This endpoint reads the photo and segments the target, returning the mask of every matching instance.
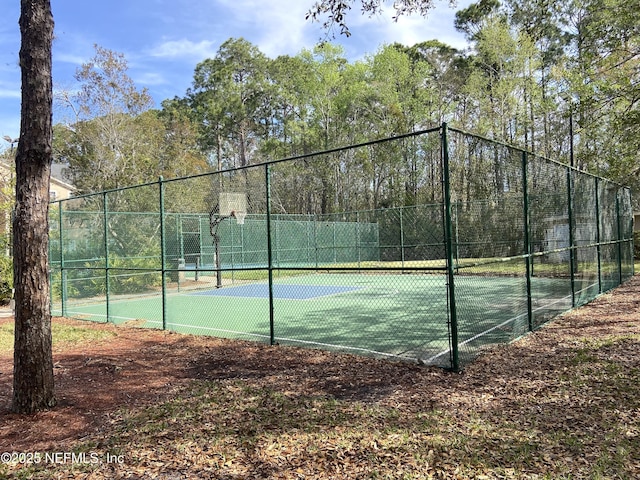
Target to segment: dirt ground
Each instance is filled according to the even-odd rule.
[[[113,332],[113,336],[93,343],[54,348],[55,378],[58,405],[54,410],[25,416],[11,413],[12,358],[9,353],[0,357],[0,451],[61,451],[75,442],[99,434],[114,418],[122,407],[138,407],[171,398],[173,392],[195,379],[250,379],[284,392],[292,391],[369,402],[409,405],[416,398],[423,407],[426,395],[432,403],[460,409],[477,408],[483,401],[488,406],[498,400],[507,405],[514,388],[545,390],[545,373],[566,361],[565,352],[580,338],[604,339],[613,335],[636,335],[640,333],[640,277],[634,277],[631,281],[584,307],[565,314],[537,332],[509,345],[497,347],[487,352],[461,374],[451,374],[440,369],[306,349],[275,347],[248,342],[182,335],[162,331],[92,324],[92,328]],[[640,359],[639,342],[630,342],[623,361],[636,368]],[[86,322],[55,318],[53,322],[87,326]],[[2,318],[0,322],[12,322],[13,318]]]

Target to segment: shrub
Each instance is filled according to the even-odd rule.
[[[4,305],[8,304],[12,296],[13,282],[13,265],[11,257],[6,256],[3,248],[0,254],[0,305]]]

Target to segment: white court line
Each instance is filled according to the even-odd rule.
[[[513,322],[520,318],[528,315],[528,313],[523,313],[507,320],[500,324],[493,327],[470,338],[463,342],[458,344],[458,347],[465,345],[491,332],[504,326],[509,323]],[[542,306],[532,310],[532,313],[541,310],[546,309],[550,306],[567,300],[571,297],[565,296],[567,297],[562,297],[554,302],[548,303]],[[437,358],[449,353],[451,350],[450,348],[437,354],[424,361],[424,362],[428,364]]]
[[[308,344],[334,348],[339,349],[343,349],[364,352],[371,353],[383,356],[397,358],[404,358],[399,355],[383,352],[379,352],[375,350],[368,349],[359,347],[352,347],[348,346],[331,344],[319,342],[308,341],[296,339],[290,339],[282,337],[276,337],[277,340],[288,341],[288,342]]]
[[[274,340],[286,342],[307,344],[311,345],[315,345],[333,348],[350,350],[371,353],[383,356],[398,358],[405,358],[398,355],[358,347],[354,347],[318,342],[287,338],[285,337],[274,337]],[[168,323],[167,326],[176,326],[195,329],[228,333],[246,336],[250,336],[267,339],[271,339],[268,335],[252,333],[230,330],[199,326],[195,326],[184,324],[172,323]]]
[[[90,313],[79,311],[66,311],[67,315],[72,315],[70,316],[76,315],[81,319],[88,316],[93,317],[104,318],[108,320],[112,318],[115,319],[123,320],[127,321],[132,320],[143,320],[148,321],[148,320],[135,317],[125,317],[110,315],[108,317],[104,314],[98,314]]]
[[[239,331],[209,327],[197,326],[187,324],[173,323],[167,323],[167,326],[181,327],[199,330],[203,330],[210,331],[227,333],[239,335],[252,336],[262,338],[271,338],[267,335],[257,334]]]

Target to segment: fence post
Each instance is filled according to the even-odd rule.
[[[106,322],[110,322],[110,277],[109,256],[108,233],[108,197],[106,191],[103,194],[103,219],[104,223],[103,228],[105,258],[105,286],[106,308]]]
[[[635,276],[635,270],[634,237],[634,217],[632,203],[632,194],[630,188],[626,186],[625,190],[627,200],[630,211],[628,213],[632,216],[628,219],[627,228],[627,235],[631,235],[630,236],[627,248],[630,248],[629,254],[630,268],[630,272],[631,276]]]
[[[312,262],[311,256],[312,254],[311,246],[312,234],[312,230],[311,215],[309,214],[307,215],[306,216],[306,228],[307,250],[307,257],[306,259],[309,264]]]
[[[178,254],[178,268],[186,269],[186,260],[184,254],[184,240],[182,232],[182,217],[181,213],[174,216],[175,222],[176,227],[175,228],[176,234],[175,241],[179,251]],[[202,220],[198,219],[198,229],[200,240],[200,250],[202,253],[202,236],[203,238],[201,221]],[[180,288],[181,278],[184,274],[183,272],[177,272],[176,277],[177,287],[177,291],[180,292]]]
[[[458,330],[455,291],[453,253],[453,236],[451,202],[449,160],[448,137],[447,133],[448,129],[446,122],[442,124],[441,144],[443,167],[444,197],[445,242],[448,294],[450,319],[451,369],[458,372],[460,368],[459,360],[458,337]]]
[[[600,181],[598,177],[595,177],[595,193],[596,221],[596,232],[597,258],[598,280],[598,293],[603,293],[602,277],[601,240],[600,219],[601,217],[599,195],[600,197]]]
[[[319,254],[318,235],[317,214],[314,214],[313,218],[314,238],[315,260],[315,266],[316,270],[318,269],[319,265]]]
[[[456,201],[452,206],[452,213],[455,212],[455,222],[452,222],[452,226],[455,225],[455,231],[454,235],[455,241],[455,252],[454,259],[455,271],[457,274],[458,270],[460,257],[459,248],[459,228],[460,206],[460,202]]]
[[[244,244],[245,246],[245,239],[244,241],[245,235],[244,236],[245,230],[245,226],[240,224],[240,262],[243,268],[246,262],[245,257],[246,259],[245,249]],[[235,280],[235,269],[236,271],[235,267],[232,271],[232,279]],[[232,260],[233,262],[233,258],[232,256]]]
[[[272,250],[271,251],[272,256],[270,261],[270,265],[276,264],[280,266],[280,260],[282,257],[282,249],[281,238],[283,237],[281,233],[281,222],[276,219],[270,219],[270,223],[271,227],[275,229],[275,249],[271,246]],[[273,236],[271,236],[271,242],[273,243]],[[273,255],[274,250],[275,250],[275,255]],[[270,196],[270,189],[269,194]]]
[[[63,231],[63,219],[62,221],[63,213],[63,202],[61,201],[58,203],[59,207],[59,217],[58,221],[59,235],[59,240],[60,250],[59,255],[61,275],[61,315],[66,318],[67,284],[67,275],[66,270],[64,266]]]
[[[356,210],[356,222],[355,227],[356,239],[356,243],[358,262],[358,269],[362,268],[361,267],[361,235],[360,216],[360,212]]]
[[[338,242],[336,236],[336,218],[334,214],[332,223],[331,224],[333,228],[333,231],[331,239],[331,245],[333,248],[333,263],[338,263]]]
[[[270,344],[275,345],[274,307],[273,288],[273,257],[272,246],[271,223],[271,177],[270,164],[265,164],[265,171],[266,195],[266,209],[267,231],[267,244],[268,266],[268,281],[269,305]]]
[[[572,307],[576,306],[575,276],[574,234],[573,223],[573,212],[572,208],[573,204],[572,171],[571,167],[567,167],[567,181],[568,203],[568,213],[569,235],[569,251],[570,273],[571,294],[572,300]]]
[[[531,270],[532,256],[530,236],[529,202],[528,187],[528,157],[526,151],[522,151],[522,168],[523,190],[523,205],[524,227],[524,247],[526,271],[527,308],[528,322],[529,331],[533,331],[534,327],[532,305],[532,297],[531,280],[532,274]]]
[[[618,187],[616,190],[616,204],[617,234],[618,268],[618,285],[622,284],[623,274],[622,267],[622,241],[623,237],[621,224],[620,207],[620,202],[619,198],[620,194],[620,190]]]
[[[161,271],[162,317],[162,326],[163,330],[167,330],[166,299],[166,257],[165,253],[166,247],[164,213],[164,183],[163,178],[161,175],[158,180],[159,188],[159,203],[160,225],[160,230],[161,240],[160,244],[161,252]],[[197,269],[196,274],[197,276]]]
[[[404,233],[403,212],[404,208],[400,206],[399,210],[400,230],[400,237],[401,259],[401,264],[404,274],[405,260],[405,256]]]

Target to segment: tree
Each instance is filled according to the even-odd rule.
[[[340,113],[341,100],[345,98],[346,84],[344,75],[347,64],[342,48],[328,44],[316,47],[313,51],[304,50],[300,55],[303,63],[307,67],[309,76],[306,80],[304,96],[308,106],[308,113],[306,134],[307,138],[305,147],[310,151],[326,150],[333,146],[340,144],[345,132],[349,130]],[[334,186],[336,179],[336,159],[327,159],[317,163],[315,168],[316,178],[306,180],[315,185],[316,195],[315,202],[320,213],[330,213],[335,206],[336,198],[331,198],[331,192],[335,191]]]
[[[189,115],[188,105],[177,99],[162,101],[162,110],[146,112],[143,116],[157,117],[161,124],[157,127],[161,136],[159,150],[156,154],[160,161],[156,175],[162,175],[167,178],[188,176],[206,172],[211,169],[198,145],[197,125]]]
[[[530,129],[530,142],[532,150],[539,152],[546,156],[551,156],[558,153],[557,145],[562,143],[562,137],[564,133],[562,128],[553,128],[552,122],[558,118],[557,106],[553,97],[555,88],[552,72],[555,65],[562,60],[564,49],[567,45],[567,38],[563,33],[558,21],[562,6],[560,2],[550,2],[546,0],[507,0],[506,4],[508,8],[510,23],[524,30],[535,44],[539,56],[540,64],[536,75],[539,79],[539,88],[540,98],[537,102],[529,101]],[[542,125],[537,129],[537,118],[541,118]],[[540,141],[535,140],[536,133]],[[566,120],[560,117],[561,122]]]
[[[266,119],[272,116],[268,110],[270,87],[267,75],[268,59],[259,49],[243,38],[226,40],[220,47],[215,58],[205,60],[196,66],[194,75],[193,88],[188,94],[191,103],[202,127],[201,138],[203,149],[210,150],[215,157],[218,169],[233,166],[243,167],[252,163],[257,150],[257,142],[265,130]],[[234,158],[232,165],[223,165],[223,158]]]
[[[417,44],[409,48],[405,48],[413,63],[418,65],[425,62],[429,65],[428,78],[424,81],[436,93],[430,95],[432,113],[431,125],[453,120],[457,105],[462,103],[462,91],[465,81],[468,76],[471,62],[464,53],[452,47],[437,40],[432,40]]]
[[[639,169],[637,159],[638,143],[637,126],[640,91],[638,80],[640,69],[640,31],[635,13],[640,6],[639,0],[626,1],[618,0],[576,0],[566,5],[563,18],[567,36],[570,40],[565,68],[559,70],[567,84],[577,125],[576,162],[600,174],[614,175],[618,181],[637,183]]]
[[[96,55],[76,72],[76,80],[81,83],[78,94],[64,93],[63,98],[68,108],[73,112],[74,118],[66,128],[67,132],[62,132],[63,128],[56,129],[56,152],[60,161],[68,164],[69,172],[73,183],[81,194],[129,185],[138,181],[148,181],[150,171],[155,171],[150,164],[155,154],[147,154],[143,140],[149,138],[144,126],[144,118],[137,120],[153,106],[153,100],[145,89],[139,90],[127,74],[128,66],[124,55],[95,45]]]
[[[11,144],[11,149],[5,151],[0,154],[0,304],[4,304],[9,303],[12,297],[13,279],[13,264],[11,256],[11,230],[10,226],[11,218],[11,214],[14,202],[15,182],[14,167],[15,161],[13,145],[19,140],[6,136],[3,138]]]
[[[50,0],[22,0],[20,21],[21,41],[20,60],[22,81],[21,132],[16,155],[16,205],[14,221],[14,275],[16,304],[15,317],[13,408],[17,413],[30,413],[50,408],[55,405],[50,308],[49,310],[48,215],[49,185],[52,154],[52,56],[53,22]]]
[[[487,18],[489,18],[499,7],[501,3],[496,0],[480,0],[476,3],[473,3],[465,9],[456,12],[454,25],[457,30],[465,33],[469,40],[475,40],[482,30]]]
[[[295,155],[306,152],[307,136],[306,132],[309,106],[307,99],[307,79],[311,78],[312,67],[299,55],[293,57],[285,55],[278,57],[269,63],[269,75],[275,88],[275,93],[272,99],[272,112],[273,117],[270,125],[268,141],[264,142],[261,148],[261,155],[267,159],[276,159]]]
[[[477,53],[474,58],[475,67],[468,80],[467,92],[476,102],[478,114],[475,129],[483,133],[489,132],[496,138],[527,147],[524,140],[530,131],[525,128],[529,122],[526,106],[527,102],[536,96],[536,89],[531,86],[531,69],[537,69],[539,63],[535,54],[532,43],[525,32],[510,28],[505,17],[488,17],[476,37],[476,47]]]

